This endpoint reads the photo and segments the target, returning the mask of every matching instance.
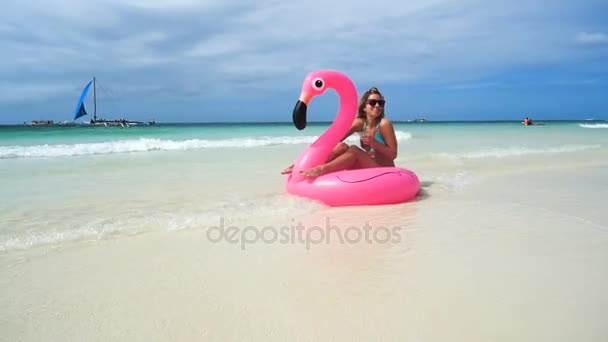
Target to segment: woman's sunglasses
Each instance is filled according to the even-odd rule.
[[[368,104],[373,107],[377,104],[381,107],[384,107],[385,103],[385,100],[380,100],[370,99],[372,100],[368,100],[367,103]]]

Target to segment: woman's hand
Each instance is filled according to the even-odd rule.
[[[361,137],[362,143],[363,145],[367,147],[366,150],[367,154],[373,159],[375,158],[375,147],[377,140],[376,142],[375,135],[375,129],[371,128],[366,132],[366,134]]]
[[[376,141],[375,136],[375,128],[368,128],[364,135],[361,138],[361,139],[363,143],[371,148],[373,148]]]
[[[363,135],[361,138],[362,143],[367,146],[372,147],[375,139],[372,137],[368,135]]]

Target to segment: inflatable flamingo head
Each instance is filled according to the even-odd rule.
[[[301,130],[305,128],[307,123],[306,117],[307,113],[307,108],[313,97],[323,94],[329,88],[335,89],[339,94],[344,87],[355,88],[352,82],[345,74],[331,70],[324,70],[322,71],[318,71],[308,74],[304,81],[300,95],[293,112],[293,123],[298,130]]]

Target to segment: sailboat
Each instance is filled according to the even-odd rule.
[[[87,123],[94,126],[102,126],[106,127],[110,126],[127,127],[138,125],[142,125],[147,124],[152,125],[156,123],[153,121],[145,123],[140,121],[134,121],[122,119],[107,120],[97,117],[97,101],[96,82],[96,78],[94,77],[83,89],[75,110],[74,115],[74,121],[81,117],[88,115],[84,105],[84,102],[89,92],[91,85],[93,85],[93,101],[94,109],[93,118]]]

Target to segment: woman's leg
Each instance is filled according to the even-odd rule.
[[[379,166],[374,159],[371,158],[366,152],[355,146],[350,146],[347,151],[330,161],[310,169],[302,171],[302,174],[309,177],[316,177],[326,173],[347,169],[364,168],[377,167]]]
[[[346,144],[342,142],[341,142],[337,144],[328,158],[326,162],[329,162],[333,160],[339,156],[345,153],[349,148],[350,147]]]
[[[348,145],[342,142],[339,142],[334,148],[331,153],[326,162],[329,162],[333,160],[344,153],[349,149]],[[281,174],[287,174],[291,173],[294,166],[293,164],[292,164],[281,172]]]

